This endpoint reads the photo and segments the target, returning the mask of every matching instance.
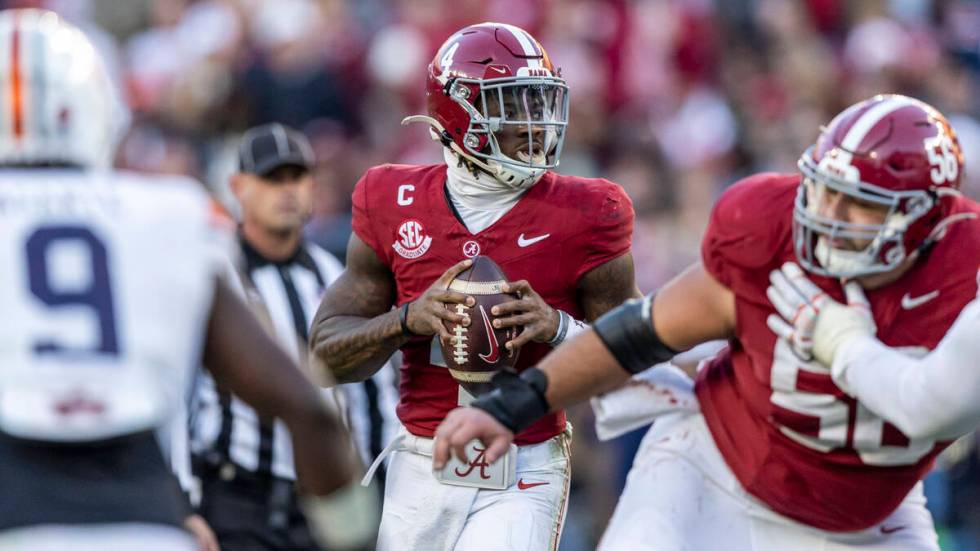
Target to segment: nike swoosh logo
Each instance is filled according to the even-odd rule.
[[[489,68],[501,74],[506,74],[507,70],[502,68],[491,66]]]
[[[523,233],[518,236],[518,246],[523,248],[548,238],[551,233],[531,238],[525,238]]]
[[[549,482],[539,482],[525,483],[521,478],[517,485],[519,490],[526,490],[535,487],[549,484]]]
[[[479,357],[489,364],[495,363],[499,357],[499,346],[494,332],[483,305],[480,305],[479,309],[483,319],[487,335],[490,348],[489,352],[485,355],[481,353]]]
[[[900,525],[892,527],[887,527],[883,525],[880,528],[880,532],[883,534],[890,534],[904,529],[907,527],[904,525]]]
[[[909,293],[904,294],[901,300],[901,306],[907,310],[915,308],[935,298],[939,295],[939,290],[935,290],[915,298],[911,297]]]

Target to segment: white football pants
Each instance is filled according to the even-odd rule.
[[[556,550],[565,516],[570,478],[569,450],[571,430],[539,444],[518,447],[515,484],[504,490],[492,490],[442,484],[435,478],[432,468],[432,440],[411,435],[403,428],[404,441],[391,455],[388,467],[383,511],[378,542],[378,551],[424,550],[429,551],[550,551]]]
[[[170,526],[136,523],[113,524],[71,525],[43,525],[23,528],[0,532],[0,551],[99,551],[116,550],[139,551],[194,551],[198,549],[196,541],[190,533],[182,529]]]
[[[679,412],[657,419],[644,438],[613,516],[599,546],[600,551],[785,551],[939,551],[937,537],[930,513],[926,509],[920,481],[898,508],[881,524],[859,532],[837,533],[816,529],[794,521],[773,511],[745,491],[722,458],[700,413]]]

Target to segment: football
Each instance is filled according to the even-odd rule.
[[[514,368],[520,351],[509,352],[504,345],[518,335],[521,327],[495,329],[492,325],[491,308],[495,305],[517,299],[517,295],[502,292],[501,286],[509,280],[498,265],[487,256],[475,256],[471,266],[456,277],[448,286],[452,290],[474,296],[475,302],[473,308],[460,304],[446,305],[458,313],[469,315],[471,324],[467,327],[446,321],[446,326],[452,335],[450,342],[440,342],[443,355],[452,377],[468,392],[476,397],[492,388],[491,379],[502,367]]]

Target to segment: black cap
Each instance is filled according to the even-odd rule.
[[[250,173],[260,176],[266,176],[279,167],[289,165],[309,169],[315,164],[311,145],[305,136],[298,131],[278,123],[273,123],[250,128],[243,134],[239,148],[239,164],[241,172]]]

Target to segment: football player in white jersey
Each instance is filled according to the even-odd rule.
[[[842,304],[819,292],[794,263],[789,263],[771,273],[769,294],[780,315],[771,315],[768,321],[770,328],[804,357],[812,356],[829,370],[835,384],[843,391],[860,401],[877,415],[893,424],[910,438],[952,440],[975,430],[980,423],[980,296],[965,306],[938,346],[926,355],[917,357],[914,350],[890,348],[875,337],[877,329],[867,300],[859,286],[853,283],[846,284],[848,304]],[[901,305],[903,309],[916,308],[933,299],[942,300],[936,292],[923,292],[915,296],[903,295]]]
[[[225,231],[201,185],[189,179],[148,177],[107,170],[127,118],[97,54],[83,34],[53,13],[39,10],[0,11],[0,233],[0,466],[0,549],[194,549],[194,541],[180,525],[187,513],[154,434],[182,399],[190,374],[202,357],[216,379],[264,414],[284,419],[293,436],[298,470],[308,515],[330,549],[356,547],[375,536],[369,522],[373,501],[353,484],[357,468],[344,428],[284,352],[274,344],[236,296],[218,276],[223,267]]]

